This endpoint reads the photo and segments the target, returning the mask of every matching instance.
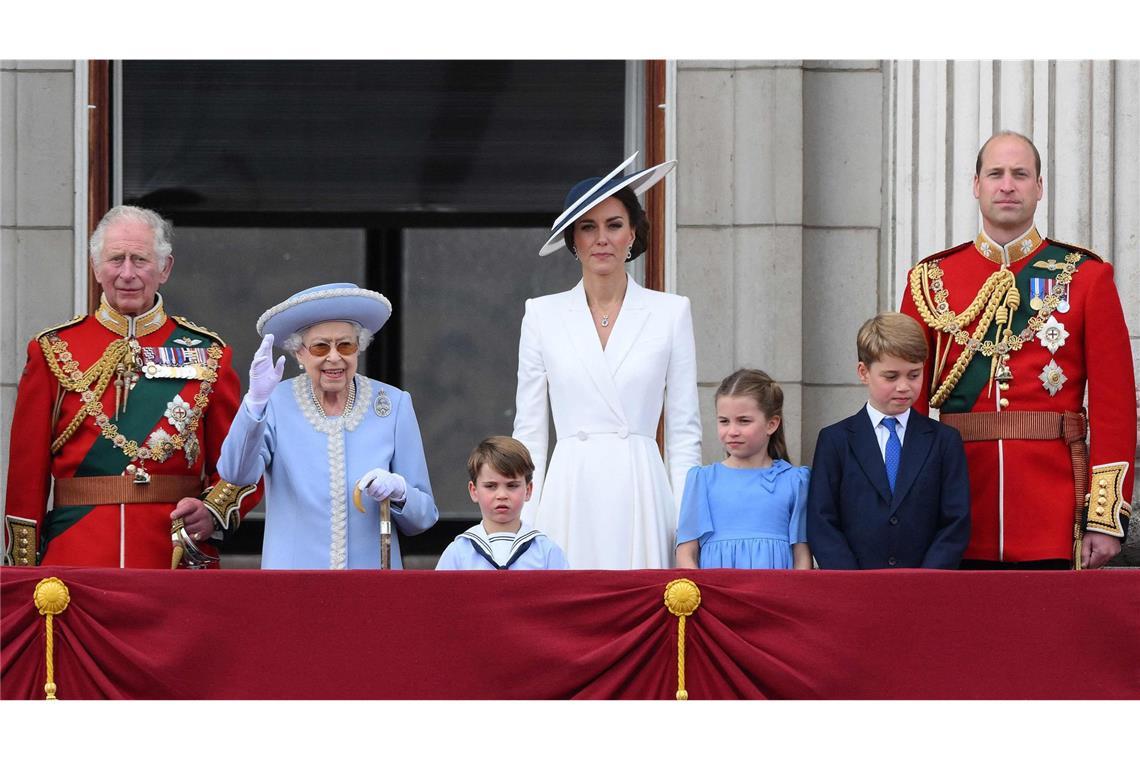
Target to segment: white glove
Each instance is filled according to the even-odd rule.
[[[392,501],[400,502],[404,500],[406,495],[406,480],[398,474],[392,473],[380,468],[376,468],[365,474],[355,485],[364,491],[372,498],[379,502],[386,498]]]
[[[272,351],[274,338],[273,334],[267,334],[255,354],[250,367],[249,377],[250,381],[248,391],[244,401],[255,416],[260,416],[274,390],[282,378],[285,360],[284,356],[279,357],[275,365],[273,360]]]

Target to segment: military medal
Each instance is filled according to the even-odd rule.
[[[152,432],[145,442],[145,450],[150,452],[150,458],[158,462],[163,462],[167,460],[176,449],[171,436],[166,430],[159,428]]]
[[[1051,352],[1055,354],[1058,349],[1065,344],[1069,334],[1062,323],[1058,322],[1054,315],[1050,315],[1048,320],[1036,334],[1042,345]]]
[[[200,447],[197,436],[194,432],[186,432],[183,447],[184,454],[187,460],[187,464],[188,468],[192,468],[198,457],[200,451]]]
[[[1012,371],[1008,363],[1008,356],[1002,356],[996,369],[994,379],[1000,382],[1007,383],[1013,379]]]
[[[1043,308],[1045,297],[1051,292],[1054,280],[1050,279],[1034,277],[1030,279],[1030,297],[1029,306],[1035,311],[1039,311]]]
[[[1060,300],[1056,307],[1056,311],[1057,311],[1063,314],[1067,313],[1070,309],[1069,296],[1069,284],[1065,284],[1061,286],[1061,291]]]
[[[151,482],[150,475],[141,463],[137,465],[132,463],[127,465],[124,472],[133,477],[133,483],[137,485],[145,485]]]
[[[1055,360],[1051,360],[1043,369],[1042,373],[1039,375],[1044,387],[1049,393],[1051,397],[1061,390],[1068,378],[1064,374],[1062,368],[1057,364]]]
[[[392,410],[391,400],[383,389],[380,389],[374,403],[374,411],[376,415],[383,418],[389,416]]]
[[[142,349],[143,372],[148,379],[165,378],[192,380],[206,379],[209,357],[206,349],[163,346],[159,347]]]

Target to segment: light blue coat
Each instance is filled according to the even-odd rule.
[[[404,505],[391,505],[392,521],[407,536],[420,533],[434,525],[439,515],[430,484],[421,436],[409,394],[393,386],[356,374],[356,399],[347,416],[324,418],[310,398],[309,378],[304,374],[278,385],[259,419],[242,403],[223,446],[217,470],[223,479],[242,485],[254,483],[264,475],[266,491],[266,523],[261,566],[266,569],[359,569],[380,567],[379,503],[362,493],[363,514],[355,508],[352,497],[355,482],[372,468],[383,468],[403,476],[408,486]],[[397,530],[391,530],[391,567],[402,568]]]

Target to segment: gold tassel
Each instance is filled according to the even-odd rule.
[[[664,597],[664,604],[670,612],[678,617],[678,632],[677,636],[678,658],[678,689],[676,695],[676,700],[685,702],[688,698],[688,693],[685,687],[685,622],[687,617],[694,613],[699,606],[701,601],[699,589],[695,583],[688,579],[682,578],[670,582],[666,587]]]
[[[46,680],[44,688],[47,700],[56,700],[57,687],[54,678],[54,649],[53,616],[62,613],[67,607],[70,601],[68,587],[57,577],[50,577],[40,581],[36,586],[34,593],[34,602],[40,614],[45,616],[45,636]]]

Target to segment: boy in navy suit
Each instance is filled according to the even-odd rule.
[[[812,466],[807,509],[807,540],[821,569],[869,569],[907,567],[957,569],[970,535],[969,485],[963,444],[959,432],[910,409],[920,392],[928,349],[922,329],[911,317],[897,313],[882,313],[867,321],[859,330],[857,341],[859,378],[868,389],[868,403],[854,415],[820,431]]]

